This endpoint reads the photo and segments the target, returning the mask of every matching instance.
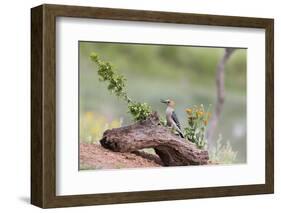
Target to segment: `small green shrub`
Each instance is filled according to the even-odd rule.
[[[209,111],[209,107],[205,112],[204,105],[202,104],[199,106],[195,106],[191,108],[186,109],[188,123],[187,127],[184,128],[184,137],[191,142],[196,144],[198,148],[204,148],[207,143],[207,141],[205,137],[205,132],[207,127],[208,121],[211,115]]]
[[[128,104],[128,108],[130,113],[133,117],[135,121],[145,120],[151,113],[152,111],[150,106],[146,103],[139,103],[131,102]]]

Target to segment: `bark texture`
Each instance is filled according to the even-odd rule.
[[[198,149],[195,144],[185,140],[176,135],[172,133],[170,129],[166,127],[160,125],[159,118],[156,112],[151,115],[144,121],[140,122],[124,127],[104,131],[103,137],[100,141],[101,145],[105,148],[109,149],[116,152],[132,152],[146,148],[154,148],[155,152],[160,158],[165,166],[177,166],[196,165],[200,165],[207,164],[209,159],[208,152],[205,150]]]

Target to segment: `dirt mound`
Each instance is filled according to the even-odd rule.
[[[158,156],[141,151],[139,151],[132,153],[125,153],[113,152],[104,148],[98,144],[94,144],[80,143],[80,170],[103,169],[109,169],[132,168],[156,167],[162,167],[162,163]]]

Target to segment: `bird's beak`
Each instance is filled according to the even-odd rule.
[[[163,103],[167,104],[167,100],[160,99],[161,103]]]

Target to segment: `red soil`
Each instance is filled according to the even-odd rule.
[[[136,152],[132,153],[123,153],[115,152],[108,150],[104,148],[98,144],[94,144],[80,143],[80,170],[91,169],[109,169],[132,168],[156,167],[161,167],[161,161],[158,156],[141,151]]]

